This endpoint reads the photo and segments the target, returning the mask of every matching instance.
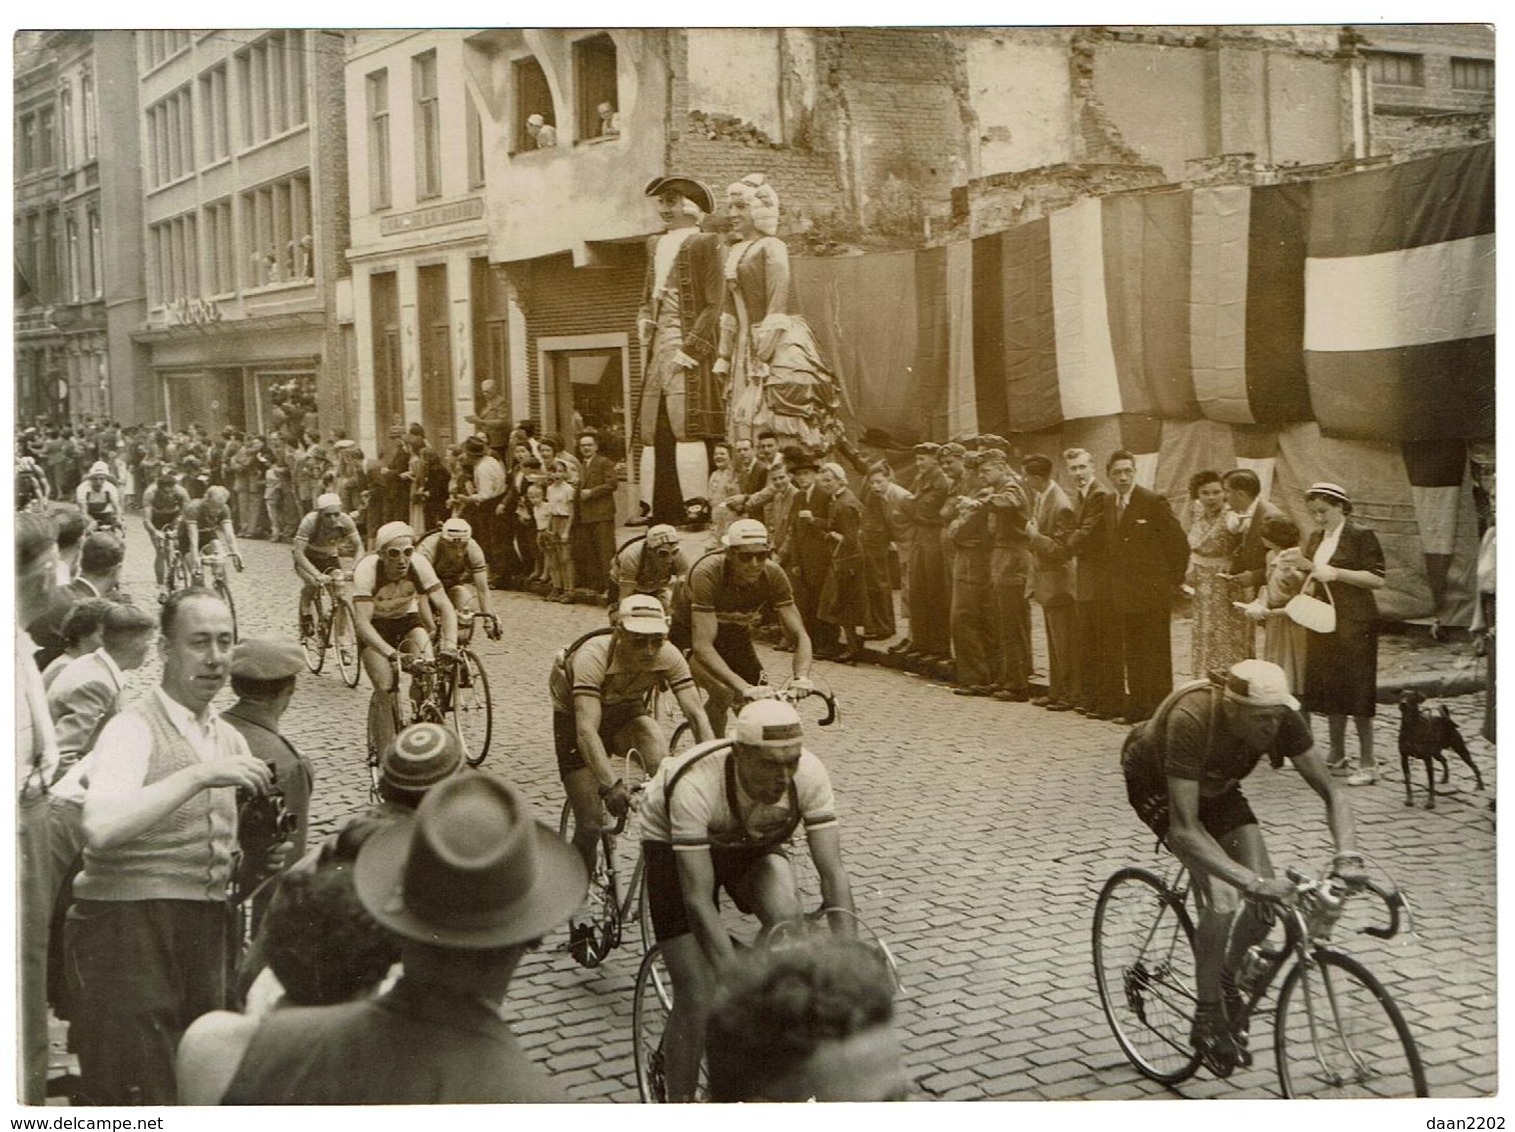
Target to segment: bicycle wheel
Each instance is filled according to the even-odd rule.
[[[692,726],[688,721],[684,719],[673,731],[669,744],[669,755],[681,754],[696,745],[696,738]]]
[[[215,591],[226,604],[231,615],[232,625],[232,638],[234,642],[238,640],[238,623],[235,603],[228,583],[224,577],[217,575],[214,585]]]
[[[1401,1012],[1379,980],[1356,959],[1330,950],[1316,949],[1312,971],[1296,963],[1281,987],[1275,1015],[1275,1051],[1282,1096],[1320,1098],[1424,1097],[1428,1094],[1424,1071],[1417,1048]]]
[[[354,612],[349,602],[334,599],[332,607],[332,627],[330,639],[335,648],[339,673],[344,684],[350,688],[357,688],[362,673],[354,621]]]
[[[327,648],[331,610],[330,596],[323,587],[313,591],[313,596],[300,602],[300,644],[306,665],[312,674],[319,674],[323,667]],[[309,631],[303,631],[308,624]]]
[[[616,838],[604,832],[600,838],[599,853],[593,874],[590,878],[586,901],[592,928],[591,934],[580,940],[571,940],[567,950],[578,965],[591,969],[598,966],[619,943],[621,936],[620,910],[615,878],[608,865],[616,851]],[[559,836],[572,842],[575,826],[571,804],[565,800],[560,816]]]
[[[672,1007],[672,983],[660,949],[655,943],[644,956],[635,981],[632,1017],[633,1029],[633,1058],[640,1097],[643,1103],[667,1103],[663,1045],[664,1035]],[[709,1099],[705,1070],[702,1063],[696,1100]]]
[[[477,657],[469,648],[459,650],[458,678],[453,688],[450,708],[454,729],[463,745],[466,760],[469,766],[478,767],[488,754],[492,733],[492,707],[487,678]]]
[[[1103,886],[1095,906],[1092,934],[1093,959],[1101,1004],[1116,1039],[1125,1055],[1144,1076],[1164,1084],[1173,1085],[1193,1075],[1200,1061],[1189,1039],[1196,1004],[1194,930],[1187,909],[1159,877],[1140,868],[1123,868],[1112,875]]]

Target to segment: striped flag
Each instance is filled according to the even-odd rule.
[[[1390,441],[1472,438],[1493,435],[1495,298],[1494,147],[1484,144],[1371,171],[1326,178],[1313,183],[1305,282],[1306,310],[1304,345],[1312,401],[1323,435]]]

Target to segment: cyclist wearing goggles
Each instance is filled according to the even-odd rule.
[[[473,539],[472,525],[458,516],[444,521],[441,529],[422,538],[416,548],[416,555],[428,561],[444,587],[458,617],[460,633],[466,643],[471,633],[474,612],[491,614],[488,579],[488,568],[484,552],[478,542]]]
[[[808,688],[812,657],[811,643],[796,606],[791,582],[782,567],[773,559],[767,528],[755,519],[734,520],[723,537],[724,551],[709,554],[697,561],[675,595],[672,640],[681,648],[692,648],[691,670],[697,684],[709,694],[706,710],[716,734],[723,734],[729,707],[762,696],[762,668],[752,644],[751,633],[770,610],[777,618],[793,652],[792,675],[797,686]]]
[[[634,541],[619,551],[611,561],[609,596],[612,614],[621,601],[635,593],[657,596],[666,607],[670,604],[675,580],[688,574],[689,563],[680,547],[677,533],[673,527],[665,524],[658,524],[649,529],[644,539]]]
[[[361,659],[374,689],[370,704],[371,731],[381,752],[394,738],[392,698],[398,690],[398,670],[404,666],[406,656],[425,656],[429,651],[428,631],[433,611],[441,627],[440,650],[446,658],[457,655],[457,621],[455,611],[429,561],[414,554],[415,536],[409,524],[396,521],[381,526],[375,536],[375,552],[359,560],[354,570],[352,592]],[[420,600],[423,595],[429,603],[429,610]]]
[[[630,792],[611,760],[635,747],[648,774],[654,773],[668,752],[668,740],[648,708],[648,696],[655,690],[670,690],[701,743],[713,737],[685,658],[667,639],[668,619],[658,598],[636,594],[619,603],[617,627],[591,636],[560,652],[554,660],[548,682],[553,704],[553,731],[560,775],[575,816],[574,842],[592,875],[595,865],[604,809],[619,818],[628,811]],[[577,916],[571,926],[571,936],[581,928]]]

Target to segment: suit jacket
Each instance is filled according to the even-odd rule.
[[[1041,499],[1033,501],[1033,517],[1039,533],[1030,540],[1034,563],[1032,595],[1042,606],[1063,604],[1072,601],[1076,590],[1077,568],[1066,548],[1065,541],[1074,528],[1075,510],[1067,494],[1059,484],[1053,481]]]
[[[1265,584],[1267,579],[1266,547],[1262,542],[1261,528],[1265,519],[1271,517],[1281,517],[1282,513],[1279,508],[1264,500],[1259,499],[1239,546],[1232,556],[1229,573],[1242,576],[1237,579],[1237,585],[1251,591]]]
[[[1104,525],[1111,554],[1108,584],[1113,602],[1123,612],[1169,610],[1174,590],[1182,581],[1188,564],[1189,549],[1186,537],[1165,498],[1141,486],[1134,486],[1123,515],[1118,515],[1118,497],[1112,492],[1104,512]]]
[[[578,487],[578,498],[577,518],[580,523],[614,522],[616,518],[615,492],[617,481],[615,463],[602,453],[598,453],[584,465]]]
[[[809,491],[798,491],[789,510],[787,535],[784,541],[784,553],[791,576],[818,588],[824,581],[830,565],[835,543],[828,538],[831,504],[831,499],[823,493],[817,485],[812,484]],[[807,522],[800,518],[800,512],[807,510],[813,514],[813,521]]]
[[[64,667],[48,690],[47,700],[59,746],[60,756],[67,764],[88,753],[104,723],[120,709],[122,686],[115,671],[98,650],[79,657]]]
[[[1078,602],[1108,598],[1108,574],[1110,563],[1110,548],[1105,527],[1106,507],[1113,508],[1114,496],[1110,489],[1096,480],[1085,493],[1073,500],[1073,519],[1071,527],[1060,543],[1064,554],[1077,559],[1075,578],[1075,595]]]
[[[1337,547],[1330,560],[1331,566],[1341,569],[1370,571],[1382,577],[1385,573],[1385,559],[1378,538],[1372,530],[1357,525],[1349,517],[1345,522]],[[1374,621],[1379,614],[1373,590],[1341,582],[1329,583],[1330,596],[1336,607],[1339,620]],[[1318,529],[1307,535],[1303,549],[1306,558],[1312,558],[1325,533]]]

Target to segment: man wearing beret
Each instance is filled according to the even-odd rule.
[[[283,793],[284,805],[297,822],[287,842],[270,836],[270,831],[258,825],[239,827],[239,843],[242,854],[241,891],[251,892],[276,873],[304,855],[311,793],[314,777],[311,765],[280,732],[280,721],[293,696],[303,661],[301,650],[292,642],[248,637],[233,647],[230,668],[231,687],[239,698],[234,705],[222,713],[222,719],[243,736],[252,755],[272,767],[275,786]],[[260,918],[268,897],[257,898],[252,908],[254,923]]]

